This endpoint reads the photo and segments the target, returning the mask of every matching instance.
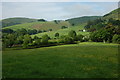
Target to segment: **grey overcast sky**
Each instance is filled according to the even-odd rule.
[[[4,2],[0,3],[2,8],[2,19],[14,17],[20,17],[35,18],[39,19],[42,18],[48,20],[52,20],[57,19],[62,20],[60,19],[64,20],[70,18],[85,16],[102,16],[107,13],[108,13],[113,10],[118,8],[118,2],[8,2],[2,1]]]

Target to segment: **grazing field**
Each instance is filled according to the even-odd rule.
[[[52,29],[53,31],[56,30],[61,29],[62,26],[66,26],[69,27],[70,25],[71,24],[67,21],[62,21],[57,24],[53,21],[48,21],[50,22],[34,22],[21,24],[11,26],[5,27],[2,29],[9,28],[15,30],[23,28],[28,29],[35,29],[40,30],[38,29],[43,30],[47,30]]]
[[[34,37],[35,35],[39,37],[40,37],[46,34],[52,38],[56,37],[55,36],[55,33],[59,33],[59,36],[64,35],[68,35],[69,31],[74,30],[75,30],[77,34],[88,35],[89,35],[89,32],[81,32],[78,30],[84,29],[84,23],[83,25],[71,27],[66,29],[61,29],[54,31],[49,32],[39,33],[31,36]]]
[[[32,49],[22,49],[18,48],[18,50],[16,50],[17,48],[6,49],[2,54],[3,58],[3,78],[117,78],[118,76],[118,58],[117,60],[118,54],[118,44],[114,44],[94,43],[86,42],[84,43],[74,44],[57,46],[47,47]]]

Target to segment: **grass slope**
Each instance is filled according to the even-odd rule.
[[[14,17],[16,18],[11,18],[3,19],[2,21],[2,25],[3,27],[12,26],[13,25],[26,23],[35,22],[38,20],[36,19],[25,18],[19,17]]]
[[[22,24],[12,26],[6,27],[4,28],[10,28],[14,30],[21,29],[21,28],[30,29],[35,29],[40,30],[38,29],[43,30],[47,30],[51,29],[56,30],[60,29],[62,26],[66,26],[69,27],[70,26],[69,22],[65,21],[61,21],[60,23],[56,24],[55,22],[51,21],[47,22],[35,22]]]
[[[84,26],[85,25],[82,25],[78,26],[73,26],[66,29],[61,29],[54,31],[49,32],[39,33],[31,36],[34,37],[35,35],[39,37],[40,37],[45,34],[46,34],[52,38],[56,37],[55,36],[55,33],[59,33],[60,37],[62,35],[67,35],[70,30],[75,30],[77,34],[88,35],[90,33],[88,32],[81,32],[78,30],[83,29],[85,28],[83,28]]]
[[[117,78],[118,76],[118,67],[117,69],[118,63],[117,57],[118,53],[118,46],[117,44],[113,44],[95,43],[79,43],[81,44],[76,44],[66,45],[41,48],[31,49],[14,50],[15,48],[8,49],[5,51],[3,51],[3,78]]]
[[[119,16],[120,18],[120,8],[119,8],[117,9],[116,9],[107,14],[103,16],[103,19],[108,19],[112,18],[118,20],[120,20]]]
[[[75,25],[80,25],[84,23],[88,23],[86,22],[90,21],[100,18],[102,16],[84,16],[82,17],[74,18],[66,20],[66,21],[70,21],[68,22]]]

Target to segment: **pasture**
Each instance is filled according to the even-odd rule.
[[[31,49],[12,48],[8,48],[4,51],[2,52],[3,62],[3,78],[117,78],[118,76],[118,44],[113,44],[105,43],[107,44],[101,43],[84,42],[82,43],[76,44],[62,45],[58,46],[46,47]]]
[[[54,31],[60,29],[61,29],[62,26],[66,26],[69,27],[70,25],[71,24],[67,21],[62,21],[57,24],[53,21],[48,21],[50,22],[34,22],[21,24],[10,26],[2,28],[4,29],[9,28],[15,30],[23,28],[28,29],[32,29],[43,30],[47,30],[52,29]]]
[[[73,28],[73,26],[69,28],[56,30],[56,31],[47,32],[41,33],[36,34],[31,36],[32,37],[36,36],[41,37],[46,34],[52,38],[56,37],[55,36],[55,33],[59,33],[59,36],[66,35],[68,35],[69,31],[73,30],[76,31],[77,34],[81,34],[85,36],[90,34],[88,33],[90,32],[81,32],[78,30],[83,29],[84,29],[84,24],[79,26],[74,26]]]

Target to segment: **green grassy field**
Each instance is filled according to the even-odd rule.
[[[95,43],[86,42],[84,43],[74,44],[57,46],[47,47],[32,49],[23,49],[15,50],[16,48],[7,49],[2,53],[3,59],[3,78],[117,78],[118,76],[118,53],[118,46],[117,44],[113,44]]]

